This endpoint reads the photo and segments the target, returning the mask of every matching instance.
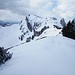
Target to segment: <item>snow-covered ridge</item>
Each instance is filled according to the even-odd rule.
[[[41,17],[36,15],[29,15],[25,17],[25,19],[20,22],[20,31],[21,31],[21,34],[20,36],[19,39],[21,39],[21,41],[25,39],[25,41],[29,41],[35,39],[35,37],[39,36],[38,37],[42,35],[45,36],[46,35],[46,36],[51,36],[51,33],[54,34],[53,31],[57,32],[56,35],[58,34],[58,30],[56,30],[56,28],[54,28],[54,26],[60,26],[60,23],[57,18],[54,17],[48,17],[48,18]],[[50,34],[48,35],[48,34]],[[46,34],[47,33],[47,34]],[[28,39],[28,40],[27,40]]]

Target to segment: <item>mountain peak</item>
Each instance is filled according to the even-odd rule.
[[[59,23],[58,21],[57,18],[54,17],[48,17],[48,18],[41,17],[37,15],[31,15],[30,14],[26,16],[26,18],[23,21],[21,21],[21,23],[20,23],[20,31],[21,31],[21,36],[19,37],[21,39],[21,42],[25,38],[27,40],[29,37],[31,40],[33,40],[33,38],[37,37],[37,36],[41,36],[42,34],[44,34],[44,31],[46,34],[47,30],[49,31],[49,30],[54,28],[55,29],[54,27],[54,24],[55,26],[60,25],[58,24]],[[46,31],[46,32],[45,31]],[[48,33],[47,33],[48,34]],[[45,35],[44,36],[45,36]]]

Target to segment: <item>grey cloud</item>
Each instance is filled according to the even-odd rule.
[[[0,0],[0,10],[4,10],[4,12],[9,11],[14,14],[15,13],[21,16],[22,14],[22,16],[30,13],[33,14],[39,14],[44,15],[45,12],[45,16],[47,13],[51,14],[49,13],[53,14],[58,15],[61,17],[68,17],[68,15],[74,16],[75,18],[75,13],[74,15],[75,9],[74,10],[75,4],[75,0],[67,0],[69,1],[65,0]],[[30,3],[31,1],[31,5]]]
[[[4,10],[8,10],[13,12],[16,13],[23,15],[27,14],[28,13],[30,9],[29,8],[29,0],[0,0],[0,9]]]

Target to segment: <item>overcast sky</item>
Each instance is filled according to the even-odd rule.
[[[44,16],[53,16],[62,18],[63,17],[67,19],[68,18],[75,18],[75,0],[0,0],[0,20],[13,20],[18,21],[24,18],[25,15],[30,14],[34,14]]]

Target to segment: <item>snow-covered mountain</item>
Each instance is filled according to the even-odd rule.
[[[29,15],[25,17],[25,19],[20,22],[20,31],[21,31],[21,33],[19,39],[21,39],[21,42],[23,40],[25,41],[26,40],[26,41],[30,41],[36,38],[36,37],[39,37],[39,36],[44,37],[43,35],[45,34],[45,36],[50,36],[52,34],[54,35],[54,33],[52,33],[57,31],[56,28],[53,27],[57,27],[62,25],[60,25],[60,22],[57,20],[57,18],[54,17],[48,17],[48,18],[41,17],[36,15]],[[55,35],[57,35],[59,33],[57,32]],[[24,39],[26,39],[24,40]]]
[[[20,22],[18,22],[6,21],[0,20],[0,25],[1,27],[10,26],[14,24],[18,24]]]
[[[59,34],[60,31],[61,33],[61,29],[58,29],[54,26],[60,26],[60,24],[58,20],[56,20],[58,19],[54,17],[50,17],[46,18],[35,15],[29,15],[27,16],[22,20],[21,21],[19,24],[14,24],[11,26],[1,27],[0,30],[0,35],[1,41],[5,41],[2,43],[1,42],[1,46],[4,46],[4,43],[6,48],[6,46],[9,47],[9,45],[10,44],[11,46],[20,42],[29,42],[35,40],[36,40],[47,37],[48,36],[55,36]],[[10,43],[11,42],[9,41],[14,41],[15,39],[16,43]],[[7,44],[5,43],[8,42],[9,44]],[[4,38],[5,37],[7,38]],[[7,39],[8,38],[10,39]]]
[[[18,44],[28,41],[27,38],[31,39],[30,40],[30,42],[26,43],[23,44],[13,48],[9,50],[9,52],[13,52],[13,56],[11,60],[7,61],[6,63],[1,65],[0,68],[0,75],[75,75],[75,59],[75,40],[74,40],[64,37],[60,34],[58,33],[62,30],[54,27],[53,25],[60,26],[60,25],[57,19],[53,17],[51,18],[44,18],[34,15],[27,15],[25,19],[21,21],[19,25],[17,24],[11,25],[13,26],[5,27],[1,27],[0,30],[0,44],[1,48],[2,46],[6,48],[17,45]],[[40,35],[36,36],[36,35],[39,31],[43,31]],[[20,39],[22,34],[24,34],[22,42]],[[33,34],[34,36],[35,30],[37,33],[35,35],[34,39],[32,39]],[[44,27],[49,27],[45,29],[44,28]],[[26,25],[30,24],[29,25],[29,26]],[[29,20],[26,20],[27,19]]]

